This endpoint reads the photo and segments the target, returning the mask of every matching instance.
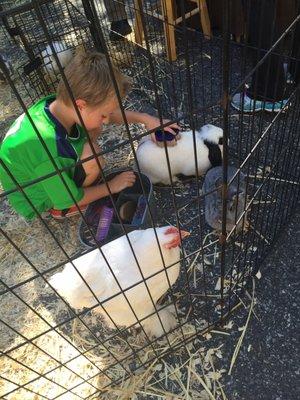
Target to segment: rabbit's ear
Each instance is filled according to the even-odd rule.
[[[221,166],[222,164],[222,154],[218,144],[210,142],[211,141],[205,140],[204,139],[204,144],[207,146],[208,150],[208,157],[210,162],[213,168],[214,167]]]

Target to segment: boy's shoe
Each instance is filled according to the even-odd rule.
[[[75,205],[67,209],[62,210],[54,209],[49,210],[49,212],[52,217],[57,220],[61,220],[80,214],[80,213],[77,207]],[[89,205],[82,205],[84,206],[79,206],[81,212],[87,211],[86,210],[88,206]]]
[[[111,31],[109,36],[111,40],[115,41],[124,39],[122,38],[132,32],[132,29],[127,19],[123,19],[125,20],[116,21],[112,22],[111,25]]]
[[[286,99],[280,101],[274,102],[266,102],[252,99],[242,92],[234,95],[231,102],[232,107],[241,112],[247,113],[258,112],[263,110],[269,112],[279,112],[288,105],[288,100]]]

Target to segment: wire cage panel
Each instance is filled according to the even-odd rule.
[[[32,6],[28,6],[24,5],[20,12],[9,15],[4,18],[6,29],[5,29],[18,46],[23,50],[22,57],[19,57],[14,69],[17,76],[17,83],[24,92],[29,98],[29,102],[33,103],[38,100],[41,96],[46,95],[55,91],[59,80],[59,68],[55,60],[51,46],[52,44],[61,64],[64,67],[78,48],[89,49],[92,45],[92,40],[89,28],[89,23],[84,15],[68,0],[58,0],[54,1],[43,1],[40,6],[38,11]]]
[[[111,195],[112,206],[123,245],[128,251],[122,261],[131,260],[125,268],[136,265],[136,279],[123,283],[130,273],[118,274],[118,266],[108,249],[95,241],[96,230],[88,229],[89,238],[96,244],[91,248],[83,247],[78,238],[78,228],[82,223],[89,227],[86,214],[58,223],[41,215],[30,223],[18,217],[8,204],[9,191],[1,190],[1,256],[0,279],[1,392],[4,399],[59,398],[91,398],[95,396],[110,396],[114,386],[135,374],[142,374],[164,357],[180,358],[192,341],[196,352],[203,343],[201,335],[223,322],[249,287],[252,279],[299,201],[300,150],[299,137],[299,86],[288,85],[288,105],[278,113],[244,113],[228,107],[232,96],[250,80],[249,73],[253,66],[246,56],[247,46],[219,34],[207,41],[201,32],[177,26],[177,60],[167,61],[163,22],[153,16],[153,2],[130,2],[126,9],[131,19],[136,17],[136,3],[143,3],[145,40],[142,45],[129,38],[114,44],[110,39],[110,29],[102,2],[89,1],[84,3],[54,0],[26,4],[26,10],[7,11],[7,20],[21,29],[25,36],[26,49],[22,50],[20,75],[9,82],[25,113],[32,102],[53,90],[60,77],[57,71],[51,70],[52,79],[44,64],[31,64],[37,58],[41,58],[50,41],[63,43],[63,50],[74,50],[83,44],[86,49],[96,48],[101,40],[108,61],[120,62],[121,70],[133,78],[133,89],[124,103],[124,107],[154,114],[181,124],[184,129],[195,131],[207,123],[223,128],[223,172],[234,168],[237,177],[227,186],[223,176],[221,182],[228,191],[234,185],[243,189],[245,204],[229,230],[226,218],[221,214],[217,233],[210,227],[205,214],[208,195],[203,189],[206,176],[179,177],[166,186],[155,184],[150,198],[144,188],[136,155],[138,144],[149,132],[137,125],[126,128],[106,128],[100,137],[101,153],[108,164],[101,174],[104,182],[116,168],[134,168],[148,207],[146,228],[152,228],[155,247],[146,262],[151,264],[151,271],[141,262],[143,251],[138,252],[135,242],[120,215],[120,208]],[[191,234],[182,240],[181,253],[173,263],[160,256],[161,246],[156,246],[159,227],[177,227]],[[102,297],[97,286],[80,265],[80,257],[87,261],[96,254],[100,265],[101,287],[110,278],[109,289]],[[82,294],[67,298],[61,295],[65,285],[72,280],[77,282]],[[159,337],[152,337],[145,327],[149,318],[163,332]],[[8,49],[12,40],[5,27],[1,26],[1,45]],[[36,181],[21,185],[16,180],[14,189],[24,194],[24,201],[29,201],[25,189]],[[154,290],[163,281],[165,290],[159,298],[153,297]],[[86,292],[90,300],[81,307],[73,305],[83,297]],[[211,192],[218,193],[220,203],[227,198],[219,186]],[[70,276],[61,275],[66,263],[69,267]],[[139,306],[142,302],[150,306],[146,314]],[[284,57],[288,64],[291,60],[289,47]],[[125,324],[118,323],[125,315],[131,315]],[[28,66],[25,89],[20,89]],[[60,175],[62,171],[53,167],[53,175]],[[192,163],[199,162],[193,152]],[[173,280],[174,269],[178,274],[178,279]],[[54,284],[54,276],[62,285]],[[122,51],[126,57],[120,58]]]

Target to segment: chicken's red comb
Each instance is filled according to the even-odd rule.
[[[165,235],[169,234],[173,234],[178,233],[178,229],[175,227],[172,226],[168,228],[164,233]]]

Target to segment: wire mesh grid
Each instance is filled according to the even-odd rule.
[[[59,70],[52,55],[52,51],[47,42],[44,31],[39,23],[37,14],[33,8],[29,6],[25,3],[19,12],[10,14],[3,19],[7,32],[18,47],[18,55],[14,61],[15,67],[15,73],[18,77],[19,91],[25,92],[29,98],[31,103],[37,101],[42,95],[46,95],[55,91],[59,80]],[[89,24],[87,20],[71,2],[67,1],[45,1],[41,3],[40,9],[42,16],[46,24],[49,35],[62,62],[66,63],[71,58],[73,53],[80,47],[89,48],[92,43],[89,30]],[[9,9],[8,5],[5,6]]]
[[[191,340],[198,349],[202,345],[201,336],[231,313],[259,266],[299,199],[299,87],[291,86],[288,96],[289,108],[276,113],[240,113],[225,107],[221,96],[240,90],[249,79],[249,72],[253,67],[246,57],[246,45],[229,42],[228,33],[206,41],[201,33],[177,27],[177,61],[167,62],[162,21],[153,18],[153,2],[137,2],[126,9],[132,18],[138,3],[144,10],[145,43],[141,46],[129,41],[113,44],[108,41],[109,30],[107,22],[103,23],[104,8],[97,2],[85,2],[85,8],[76,2],[76,10],[68,1],[54,1],[45,3],[50,15],[42,11],[44,6],[33,1],[26,12],[35,16],[35,24],[17,24],[29,35],[27,44],[35,56],[40,54],[48,44],[70,34],[77,40],[69,43],[71,49],[79,44],[98,45],[100,40],[109,60],[116,60],[117,56],[111,54],[117,46],[125,52],[130,49],[132,64],[122,69],[134,78],[132,91],[125,103],[125,107],[159,114],[162,123],[163,115],[193,131],[206,123],[224,127],[224,136],[228,135],[229,143],[224,143],[224,166],[233,165],[246,175],[246,211],[235,218],[235,227],[227,237],[214,233],[205,221],[205,196],[201,192],[202,178],[198,176],[173,182],[168,186],[154,186],[154,199],[149,205],[150,227],[175,226],[190,232],[190,239],[183,240],[180,258],[168,264],[164,253],[156,272],[145,271],[141,257],[126,229],[114,202],[114,210],[120,225],[123,243],[140,273],[126,290],[121,286],[107,248],[86,249],[78,243],[77,230],[80,219],[86,222],[84,214],[60,224],[39,215],[32,223],[20,218],[9,207],[7,198],[11,191],[1,191],[1,249],[1,337],[3,341],[1,348],[1,395],[5,398],[88,398],[113,394],[106,391],[134,373],[144,377],[148,367],[163,357],[178,357],[177,349],[186,349]],[[135,166],[137,142],[147,133],[139,126],[107,129],[101,137],[101,154],[106,157],[108,168],[103,171],[99,164],[104,182],[116,166],[126,168]],[[89,307],[74,309],[49,282],[50,278],[60,271],[67,262],[77,269],[93,300]],[[102,266],[114,276],[108,295],[102,299],[91,281],[87,280],[77,264],[78,257],[92,254],[99,251]],[[22,78],[7,79],[23,109],[49,90],[49,79],[44,86],[35,69],[27,75],[30,89],[20,90]],[[110,305],[118,303],[131,311],[133,322],[125,327],[117,323],[119,317]],[[129,292],[136,288],[144,293],[144,301],[152,304],[152,311],[146,314],[139,310]],[[158,338],[149,337],[144,323],[150,313],[161,327],[162,335]],[[153,299],[151,282],[164,281],[165,293],[162,299]],[[168,333],[164,312],[169,313],[170,304],[177,323]],[[17,190],[30,202],[24,189],[37,181],[20,185],[12,175]],[[171,273],[179,261],[181,266],[176,283],[170,280]],[[53,49],[53,56],[59,70],[53,77],[53,89],[62,71]],[[162,252],[157,231],[154,237],[158,253]],[[239,220],[250,225],[247,230],[238,230]],[[289,63],[296,56],[286,53],[285,58]],[[32,61],[30,51],[25,48],[24,56]],[[54,164],[53,175],[63,173]],[[140,180],[140,168],[136,164],[137,175]],[[38,69],[45,71],[45,66],[38,65]],[[100,37],[93,36],[98,29]],[[53,18],[61,13],[62,19]]]

